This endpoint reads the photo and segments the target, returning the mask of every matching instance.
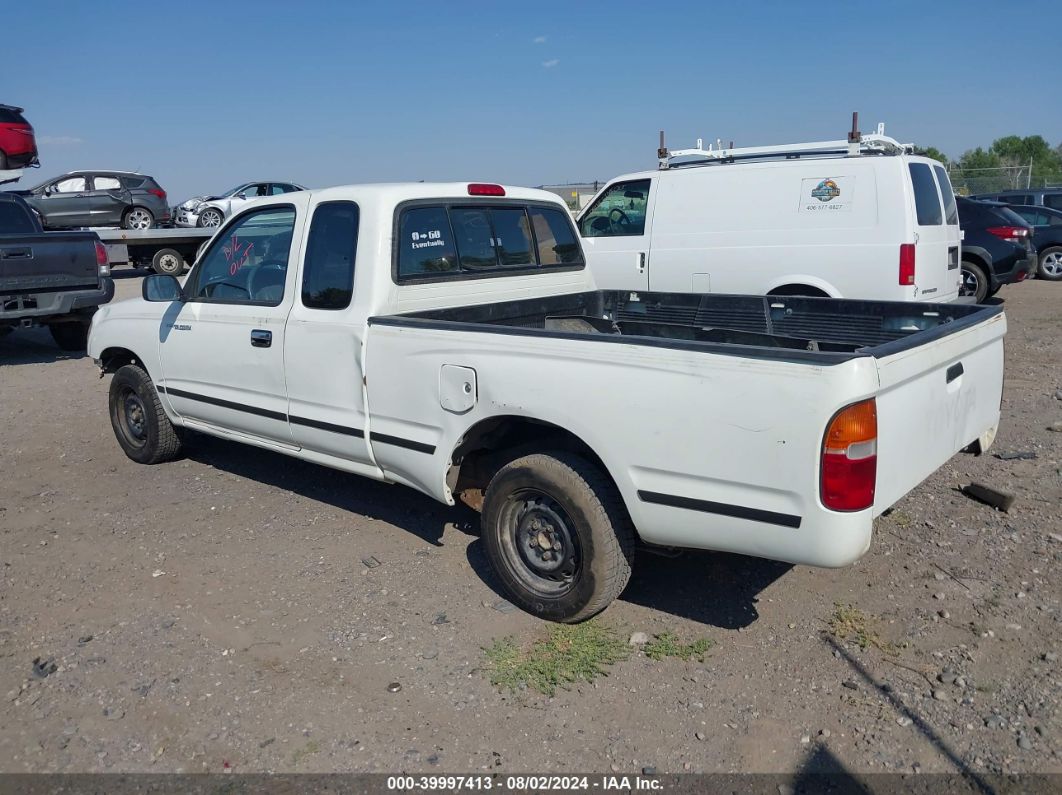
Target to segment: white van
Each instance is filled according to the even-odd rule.
[[[589,264],[599,288],[661,292],[798,295],[905,301],[952,301],[960,294],[960,232],[955,200],[946,170],[936,161],[911,154],[912,148],[883,135],[857,136],[853,140],[741,149],[694,149],[671,152],[661,146],[659,170],[621,176],[609,182],[577,218]]]

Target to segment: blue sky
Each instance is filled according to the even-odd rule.
[[[738,146],[843,137],[852,110],[859,110],[864,131],[885,120],[889,134],[955,155],[1005,134],[1042,134],[1055,146],[1062,140],[1062,61],[1041,57],[1035,72],[1017,68],[1028,54],[1054,52],[1062,25],[1062,2],[814,2],[550,2],[297,2],[65,2],[4,0],[0,101],[24,106],[39,136],[42,165],[20,187],[73,168],[137,169],[156,176],[175,201],[251,179],[286,178],[314,187],[364,181],[476,179],[531,184],[602,179],[655,165],[658,130],[665,129],[672,148],[691,146],[696,138],[734,140]]]

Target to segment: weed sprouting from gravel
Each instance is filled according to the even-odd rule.
[[[892,647],[877,634],[870,626],[871,620],[860,610],[850,605],[835,603],[835,610],[828,622],[829,633],[843,642],[850,640],[855,643],[863,650],[872,646],[886,653],[893,653]]]
[[[559,687],[566,687],[580,681],[590,682],[598,676],[607,675],[606,667],[629,657],[629,648],[615,630],[595,621],[589,621],[578,625],[560,625],[551,627],[547,638],[534,641],[529,648],[521,648],[511,636],[499,640],[484,650],[488,663],[487,669],[493,685],[514,691],[525,687],[552,696]]]
[[[648,643],[643,646],[643,650],[646,656],[654,660],[660,660],[666,657],[674,657],[686,661],[695,657],[699,662],[703,662],[705,654],[712,645],[712,641],[707,638],[701,638],[691,643],[681,643],[674,633],[667,632],[657,635]]]

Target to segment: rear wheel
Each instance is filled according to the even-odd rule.
[[[983,267],[969,260],[962,260],[961,270],[962,281],[959,292],[959,297],[973,298],[975,303],[979,304],[984,302],[988,295],[990,289],[988,276]]]
[[[164,248],[156,252],[152,259],[152,268],[157,274],[179,276],[184,272],[185,264],[183,256],[174,249]]]
[[[562,451],[524,456],[504,466],[492,479],[486,491],[482,514],[483,537],[490,562],[510,599],[526,611],[549,620],[573,623],[586,620],[604,609],[622,592],[630,577],[636,534],[619,492],[607,476],[583,458]]]
[[[153,214],[147,209],[142,207],[134,206],[126,211],[123,216],[121,225],[123,229],[132,230],[144,230],[152,228],[155,220]]]
[[[181,441],[174,427],[165,413],[153,383],[145,370],[133,363],[118,369],[112,379],[109,392],[109,407],[113,431],[119,444],[130,459],[143,464],[154,464],[174,459],[181,451]]]
[[[1050,247],[1042,251],[1039,256],[1038,275],[1041,278],[1054,281],[1062,280],[1062,247]]]
[[[77,321],[73,322],[57,323],[49,326],[49,330],[55,342],[61,350],[71,352],[81,352],[86,351],[90,322]]]

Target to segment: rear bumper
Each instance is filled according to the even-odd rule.
[[[98,306],[107,303],[113,298],[115,290],[113,281],[109,278],[104,278],[99,288],[94,290],[74,290],[59,292],[22,294],[15,296],[0,296],[0,326],[25,325],[27,320],[29,325],[36,325],[77,314],[87,315]]]
[[[994,271],[992,275],[993,287],[997,287],[1022,281],[1034,273],[1037,265],[1037,259],[1035,255],[1023,257],[1016,257],[1009,262],[997,263],[1003,265],[1003,269]]]
[[[39,165],[38,154],[35,149],[24,153],[8,154],[7,159],[9,168],[16,169],[34,167]]]

